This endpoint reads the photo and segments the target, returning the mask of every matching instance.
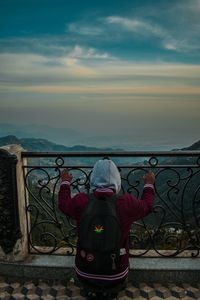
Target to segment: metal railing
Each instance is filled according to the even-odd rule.
[[[130,256],[157,256],[168,257],[172,256],[199,257],[200,247],[200,151],[140,152],[117,152],[49,152],[22,152],[22,157],[27,159],[28,163],[23,165],[25,186],[27,193],[27,223],[29,235],[29,249],[31,253],[75,254],[77,237],[76,228],[74,221],[63,215],[59,210],[57,206],[61,170],[66,167],[72,171],[74,177],[71,186],[72,195],[81,192],[89,193],[90,185],[90,176],[93,165],[99,159],[108,155],[117,165],[121,173],[122,183],[121,193],[131,193],[139,199],[143,189],[143,175],[150,169],[156,174],[155,191],[156,195],[154,209],[152,214],[133,224],[130,233]]]

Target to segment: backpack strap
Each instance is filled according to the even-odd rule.
[[[107,202],[108,205],[109,203],[110,209],[111,209],[114,216],[118,219],[118,217],[115,202],[116,204],[116,200],[120,197],[116,195],[108,196],[103,195],[99,197],[95,196],[95,194],[90,194],[88,195],[89,201],[81,217],[82,217],[86,214],[92,214],[97,208],[100,203],[101,206],[101,202]],[[103,204],[101,212],[102,216],[103,215],[107,212],[103,210],[104,205]],[[119,223],[119,220],[118,221]]]
[[[93,193],[92,194],[88,194],[88,197],[90,201],[97,200],[104,201],[115,202],[119,197],[119,196],[115,194],[111,196],[107,196],[103,195],[98,197],[94,195],[96,194]]]

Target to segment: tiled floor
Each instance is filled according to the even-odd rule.
[[[0,277],[0,299],[3,300],[52,300],[65,300],[70,299],[79,300],[86,299],[82,290],[79,286],[74,283],[73,278],[71,281],[67,282],[52,280],[47,281],[39,280],[33,280],[35,281],[28,280],[24,281],[16,279],[8,279],[4,277]],[[161,299],[172,300],[178,299],[187,300],[197,299],[200,300],[200,284],[190,285],[186,283],[180,284],[182,285],[168,284],[163,285],[156,283],[151,285],[144,283],[138,285],[134,285],[133,283],[129,282],[126,289],[120,293],[116,299],[125,300],[131,299],[140,300],[150,299],[151,300],[157,300]]]

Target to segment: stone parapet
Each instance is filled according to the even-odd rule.
[[[21,152],[25,150],[19,145],[8,145],[0,148],[1,160],[1,181],[0,190],[1,198],[0,200],[2,212],[1,215],[1,223],[2,228],[1,237],[0,256],[0,260],[5,261],[19,261],[25,259],[28,253],[28,242],[26,208],[26,204],[23,171],[23,167],[21,156]],[[3,232],[3,227],[5,227],[5,231]],[[4,233],[7,231],[7,234]]]
[[[151,283],[155,282],[163,284],[166,282],[179,284],[183,282],[192,283],[200,283],[200,262],[198,258],[165,258],[167,259],[159,258],[130,258],[130,268],[129,277],[134,283],[147,282]],[[22,262],[0,262],[0,276],[11,276],[23,278],[54,279],[66,280],[75,276],[73,266],[74,268],[74,256],[44,255],[30,255],[27,259]]]

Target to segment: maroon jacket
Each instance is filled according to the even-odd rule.
[[[129,260],[129,234],[132,223],[146,216],[152,211],[155,192],[153,186],[147,183],[144,187],[143,193],[140,200],[136,199],[133,195],[127,193],[120,196],[116,201],[116,207],[117,213],[121,226],[121,235],[120,248],[126,248],[126,254],[122,255],[120,261],[120,267],[116,271],[115,275],[111,276],[99,276],[97,275],[84,273],[84,270],[80,270],[78,263],[80,255],[80,249],[77,248],[77,252],[75,264],[76,264],[76,270],[77,274],[85,279],[98,280],[108,280],[109,282],[118,280],[123,278],[127,276],[128,272]],[[79,227],[81,215],[85,208],[89,200],[87,194],[83,193],[80,193],[71,198],[70,185],[63,182],[60,187],[58,202],[59,208],[63,213],[72,218],[76,220],[77,224],[78,234],[79,236]],[[108,189],[99,190],[94,193],[97,197],[103,194],[107,196],[111,196],[114,192]]]

